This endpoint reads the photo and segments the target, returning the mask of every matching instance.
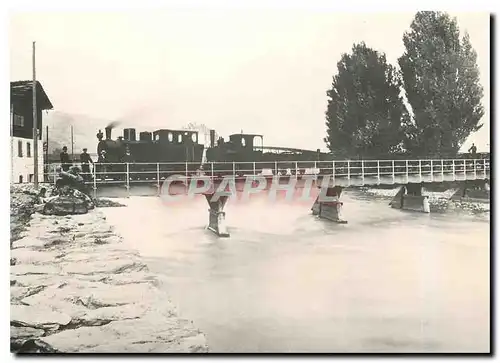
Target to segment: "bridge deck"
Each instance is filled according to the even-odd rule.
[[[317,162],[313,161],[282,161],[207,163],[200,167],[200,163],[129,163],[97,164],[87,177],[87,182],[94,190],[106,186],[123,186],[130,188],[143,186],[160,188],[164,181],[174,177],[180,181],[188,182],[194,178],[207,178],[212,179],[231,178],[242,181],[248,178],[272,178],[278,175],[284,180],[286,176],[300,180],[311,178],[319,182],[328,176],[331,185],[346,186],[391,185],[414,183],[437,183],[454,181],[483,180],[490,178],[490,161],[486,159],[442,159],[438,160],[369,160]],[[46,166],[46,181],[53,182],[57,179],[59,164],[51,164]]]

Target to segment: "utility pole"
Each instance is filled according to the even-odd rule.
[[[49,129],[47,124],[46,129],[46,135],[45,152],[45,161],[48,166],[49,163],[48,153],[49,141]],[[47,171],[48,173],[48,168]]]
[[[37,88],[36,79],[35,56],[35,42],[33,42],[33,82],[32,86],[33,106],[33,138],[34,154],[33,152],[34,160],[34,185],[35,189],[38,189],[38,132],[37,115],[36,92]]]

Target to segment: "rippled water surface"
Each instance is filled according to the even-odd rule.
[[[423,214],[390,209],[387,199],[369,198],[354,192],[343,194],[345,225],[338,225],[312,217],[310,210],[311,204],[271,203],[263,197],[246,202],[229,202],[226,208],[228,229],[232,236],[227,239],[217,238],[204,228],[208,220],[208,206],[203,197],[174,205],[153,197],[134,197],[122,200],[128,208],[104,208],[107,217],[131,247],[138,250],[146,258],[151,271],[159,275],[165,289],[184,316],[191,319],[206,335],[212,352],[416,352],[424,351],[473,352],[489,351],[489,217],[487,213],[473,215],[463,211],[451,210],[443,214]]]

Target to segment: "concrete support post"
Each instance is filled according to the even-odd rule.
[[[408,185],[402,186],[390,203],[390,207],[394,208],[412,211],[417,211],[426,213],[430,213],[429,197],[422,195],[422,184],[409,183]]]
[[[399,190],[395,196],[393,198],[389,204],[392,208],[401,209],[403,208],[403,204],[404,204],[403,198],[405,194],[406,190],[405,186],[401,186]]]
[[[311,209],[312,210],[312,214],[331,221],[342,224],[347,224],[347,221],[342,219],[342,209],[343,203],[339,200],[342,192],[342,187],[338,186],[327,187],[326,194],[328,200],[324,201],[323,198],[322,193],[318,196]]]
[[[422,196],[422,188],[421,184],[410,183],[406,185],[406,194],[414,196]]]
[[[209,223],[207,228],[218,236],[221,237],[229,237],[229,235],[225,221],[225,213],[223,210],[231,193],[229,192],[225,192],[221,193],[219,192],[215,199],[217,200],[212,200],[214,196],[214,193],[206,194],[205,195],[210,208],[209,210]]]
[[[467,198],[468,196],[469,183],[466,179],[464,182],[460,184],[460,185],[451,196],[450,199],[453,200],[460,200],[463,198]]]
[[[460,184],[453,194],[450,199],[454,201],[458,201],[463,200],[471,202],[483,202],[490,198],[490,189],[489,180],[467,180]]]

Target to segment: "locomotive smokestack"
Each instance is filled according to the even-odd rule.
[[[212,149],[215,145],[215,130],[210,130],[210,146]]]
[[[120,121],[112,121],[106,126],[105,131],[106,135],[106,139],[109,140],[111,139],[111,130],[120,124]]]

